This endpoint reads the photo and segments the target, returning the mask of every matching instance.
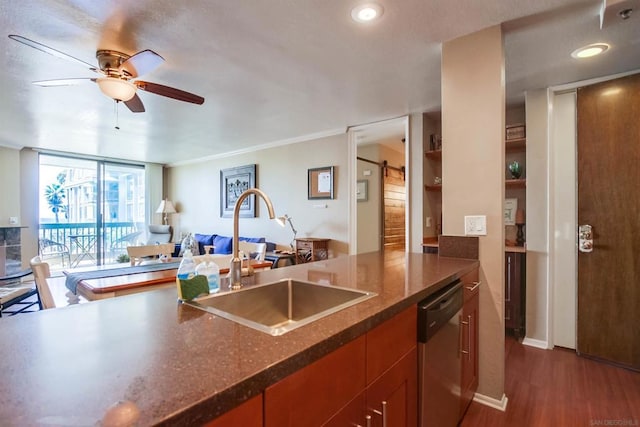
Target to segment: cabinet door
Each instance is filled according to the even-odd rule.
[[[366,394],[367,412],[372,418],[372,427],[412,427],[417,425],[418,406],[417,397],[417,347],[415,347],[367,388]]]
[[[263,423],[263,416],[262,394],[260,394],[243,403],[242,404],[210,422],[204,425],[207,427],[232,427],[236,426],[251,427],[262,427]]]
[[[350,402],[326,423],[322,427],[335,427],[358,426],[366,427],[366,396],[364,391]]]
[[[347,404],[365,389],[365,356],[366,336],[361,336],[267,388],[264,394],[264,411],[265,427],[308,426],[318,426],[324,424],[343,408]]]
[[[520,264],[518,254],[514,253],[505,253],[505,327],[513,330],[517,332],[519,328],[520,308],[519,299],[520,301]]]
[[[462,367],[461,404],[461,412],[460,417],[462,418],[476,391],[478,386],[478,376],[479,318],[479,293],[476,293],[466,301],[463,307],[462,320],[462,341],[461,345],[463,353],[462,356]]]

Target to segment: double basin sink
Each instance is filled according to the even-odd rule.
[[[266,333],[277,336],[378,295],[372,292],[323,285],[315,283],[290,279],[284,279],[276,282],[245,288],[235,291],[203,297],[184,303],[190,306],[206,311]]]

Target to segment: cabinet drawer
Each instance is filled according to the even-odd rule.
[[[369,384],[389,368],[416,345],[417,339],[417,305],[414,305],[368,332],[367,337],[367,384]]]
[[[477,268],[466,274],[461,277],[461,282],[463,286],[463,293],[465,302],[479,293],[480,286],[475,286],[479,283],[479,269]]]
[[[313,246],[313,244],[312,242],[304,241],[296,241],[297,249],[302,250],[312,250]]]

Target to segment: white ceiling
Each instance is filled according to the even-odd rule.
[[[250,149],[251,147],[330,134],[351,126],[440,108],[440,43],[490,26],[504,23],[507,103],[523,103],[524,91],[640,69],[640,7],[627,21],[616,20],[599,30],[599,0],[379,0],[386,10],[381,20],[373,25],[358,25],[350,19],[350,10],[361,0],[193,0],[186,2],[171,0],[25,0],[1,2],[0,27],[4,29],[0,42],[3,65],[0,77],[0,145],[14,147],[26,146],[108,157],[163,163],[173,163]],[[32,81],[70,77],[96,77],[79,66],[10,40],[7,34],[19,34],[94,64],[96,49],[113,49],[130,54],[149,48],[163,56],[166,62],[142,79],[196,93],[207,99],[201,107],[143,92],[139,93],[147,112],[134,114],[120,104],[117,131],[114,102],[101,94],[95,84],[45,88],[32,85]],[[575,48],[596,42],[608,42],[612,47],[605,55],[580,62],[569,57]]]

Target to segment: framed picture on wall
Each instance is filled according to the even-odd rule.
[[[330,166],[326,167],[308,169],[308,199],[333,199],[334,197],[333,182],[334,166]]]
[[[356,193],[356,198],[358,202],[364,202],[368,200],[368,180],[358,180],[357,182]]]
[[[224,218],[232,218],[236,202],[242,193],[250,188],[255,188],[256,184],[256,164],[220,170],[220,216]],[[243,201],[240,207],[240,217],[255,217],[256,212],[255,207],[255,195],[252,194]]]
[[[509,198],[505,199],[504,208],[504,225],[515,225],[516,214],[518,202],[517,198]]]

